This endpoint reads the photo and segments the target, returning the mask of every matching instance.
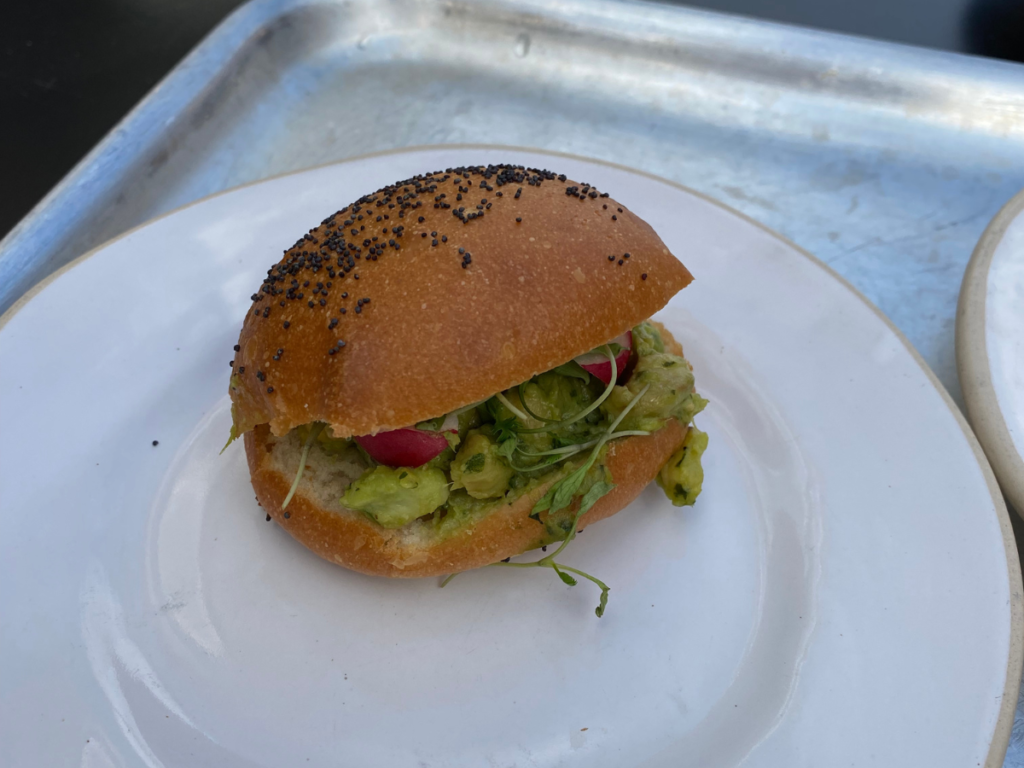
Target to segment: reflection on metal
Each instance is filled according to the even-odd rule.
[[[953,352],[953,317],[962,268],[987,221],[1024,182],[1024,69],[1017,65],[921,50],[674,7],[607,0],[464,1],[388,0],[256,0],[235,12],[121,123],[0,245],[0,311],[44,276],[93,246],[149,218],[219,190],[285,172],[388,148],[439,143],[481,143],[532,146],[610,160],[661,175],[711,195],[758,219],[823,258],[878,304],[910,338],[957,398]]]

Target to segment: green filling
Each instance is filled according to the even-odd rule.
[[[449,497],[448,481],[443,471],[435,467],[407,468],[392,469],[381,465],[367,471],[351,484],[340,501],[344,506],[364,513],[385,528],[393,529],[402,527],[416,519],[432,513],[447,502]]]
[[[657,482],[675,506],[692,506],[701,491],[704,475],[701,463],[701,458],[708,445],[708,438],[707,434],[691,426],[680,449],[675,453],[659,472]]]
[[[616,487],[604,461],[609,441],[628,436],[647,435],[662,428],[673,418],[687,426],[708,402],[693,390],[695,380],[687,360],[667,352],[657,327],[647,321],[633,328],[634,368],[625,385],[604,385],[572,360],[476,405],[457,410],[458,433],[444,432],[450,446],[427,464],[414,468],[392,468],[378,465],[354,440],[331,438],[323,423],[306,424],[295,430],[304,447],[296,477],[282,507],[286,507],[299,484],[312,445],[334,458],[359,456],[368,468],[348,487],[339,501],[343,506],[363,513],[386,529],[398,529],[416,522],[432,526],[437,537],[451,536],[489,514],[501,504],[510,504],[541,485],[550,483],[547,491],[535,504],[529,516],[540,524],[535,547],[561,541],[556,551],[532,562],[499,562],[492,565],[515,568],[550,567],[569,587],[579,583],[572,573],[597,585],[602,590],[596,616],[603,616],[610,588],[594,576],[555,561],[575,535],[581,518],[599,500]],[[691,425],[681,446],[660,471],[656,480],[675,506],[692,506],[703,486],[702,456],[708,445],[707,435]],[[445,415],[416,424],[417,429],[438,431],[446,419]],[[594,351],[606,354],[615,372],[616,344],[606,344]],[[233,424],[228,444],[240,435],[233,406]]]
[[[515,472],[504,457],[498,453],[498,445],[491,437],[493,431],[489,424],[484,427],[470,431],[451,464],[450,469],[453,491],[464,487],[468,495],[476,499],[486,499],[501,498],[510,490],[509,483]]]
[[[707,401],[693,391],[694,377],[688,363],[681,357],[662,352],[640,357],[631,377],[624,386],[617,386],[600,408],[610,418],[616,417],[643,387],[650,386],[645,396],[622,422],[621,428],[653,432],[663,427],[671,416],[686,424],[707,405]]]
[[[658,328],[646,321],[632,329],[636,363],[625,386],[604,384],[571,361],[480,403],[458,411],[458,434],[445,433],[451,447],[423,467],[393,469],[377,465],[353,440],[332,438],[321,424],[312,439],[320,450],[335,457],[357,450],[368,468],[346,491],[340,503],[364,513],[384,527],[398,528],[420,519],[433,525],[438,535],[448,535],[493,511],[499,504],[510,504],[541,484],[556,481],[530,515],[544,527],[537,540],[544,544],[565,539],[573,528],[582,502],[596,488],[610,490],[613,480],[602,462],[609,440],[657,431],[673,417],[687,425],[708,403],[693,390],[694,378],[687,360],[666,352]],[[692,504],[701,487],[700,457],[706,445],[707,436],[691,428],[683,447],[660,473],[659,482],[674,504]],[[416,424],[419,429],[439,430],[445,416]],[[306,444],[315,425],[297,427],[298,437]],[[607,345],[598,349],[613,358],[614,351]]]
[[[644,322],[633,328],[633,347],[639,357],[645,357],[654,354],[665,352],[664,344],[659,331],[654,325],[649,322]]]

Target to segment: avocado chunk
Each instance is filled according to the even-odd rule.
[[[658,329],[651,322],[645,321],[633,328],[632,332],[633,336],[633,347],[637,354],[642,357],[665,352],[663,340]]]
[[[522,394],[525,399],[524,405],[534,414],[545,419],[559,421],[570,417],[590,404],[597,397],[593,388],[579,379],[552,372],[546,372],[537,376],[522,387]]]
[[[657,481],[674,506],[692,506],[701,491],[704,475],[701,463],[701,458],[708,445],[708,438],[707,434],[691,426],[680,448],[659,471]]]
[[[454,489],[464,488],[469,495],[476,499],[496,498],[504,495],[509,487],[509,483],[514,471],[498,452],[496,443],[480,430],[471,430],[453,460],[450,469]]]
[[[664,426],[668,418],[675,417],[686,425],[708,402],[693,391],[694,377],[689,365],[684,358],[667,353],[655,353],[639,359],[631,377],[625,386],[616,386],[607,400],[601,406],[601,410],[613,421],[638,392],[646,386],[651,385],[643,398],[633,408],[619,426],[619,430],[634,430],[655,431]]]
[[[399,528],[422,516],[429,514],[447,502],[449,493],[447,479],[443,471],[435,467],[407,468],[392,468],[377,466],[362,475],[350,485],[341,499],[342,506],[361,511],[385,528]]]

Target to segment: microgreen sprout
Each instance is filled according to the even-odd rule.
[[[605,433],[595,444],[588,460],[574,471],[553,485],[548,491],[536,504],[531,512],[530,517],[537,520],[540,513],[546,511],[554,513],[568,506],[581,485],[587,473],[595,462],[602,448],[615,433],[615,430],[626,416],[647,392],[650,387],[649,383],[635,395],[608,428]]]
[[[552,485],[531,511],[530,518],[538,519],[541,512],[547,511],[552,514],[569,506],[604,446],[610,440],[619,437],[650,434],[639,430],[614,431],[649,390],[649,383],[633,397],[600,438],[581,444],[539,453],[533,455],[549,455],[553,457],[549,463],[541,463],[538,467],[524,468],[513,467],[520,471],[530,471],[562,461],[575,453],[592,448],[588,460],[568,475]],[[504,561],[489,564],[494,567],[528,568],[535,567],[550,567],[568,587],[579,583],[571,574],[587,579],[600,588],[601,594],[595,613],[599,618],[604,615],[610,589],[604,582],[581,570],[555,562],[557,558],[575,536],[580,519],[601,498],[615,488],[613,484],[601,480],[594,483],[581,499],[568,534],[555,551],[536,561],[515,563]],[[513,433],[498,449],[503,450],[505,445],[514,445],[507,453],[516,450],[517,439]],[[440,587],[445,586],[458,574],[451,574],[441,581]],[[615,364],[613,358],[612,363],[614,380]]]
[[[503,444],[510,441],[514,447],[517,443],[517,425],[515,417],[510,417],[503,419],[496,417],[494,425],[498,442]]]
[[[455,410],[450,413],[449,415],[458,416],[464,413],[472,410],[476,408],[480,405],[482,401],[480,401],[462,407]]]
[[[496,398],[510,411],[517,417],[525,422],[529,421],[530,417],[522,412],[512,404],[504,394],[500,392],[496,394]]]
[[[535,472],[552,467],[575,454],[569,454],[550,459],[551,460],[540,462],[531,466],[520,466],[510,460],[509,463],[513,470],[523,473]]]
[[[540,416],[530,409],[525,394],[524,388],[528,382],[522,382],[517,389],[519,398],[524,410],[529,416],[538,421],[549,423],[553,423],[559,421],[556,419],[551,419]]]
[[[575,537],[580,519],[600,498],[612,490],[615,486],[609,483],[602,481],[594,484],[581,500],[579,508],[574,518],[572,526],[566,537],[555,551],[536,561],[515,563],[503,561],[489,564],[494,567],[528,568],[535,567],[550,567],[567,586],[576,586],[579,582],[568,573],[573,573],[592,582],[601,589],[601,593],[598,607],[594,610],[597,616],[602,617],[606,608],[610,589],[603,581],[583,571],[567,565],[557,563],[555,559]],[[439,585],[444,588],[457,574],[450,574]]]
[[[560,454],[565,454],[574,453],[592,447],[598,443],[601,438],[597,438],[586,442],[539,452],[528,451],[519,446],[518,450],[522,455],[530,457],[537,457]],[[631,436],[645,436],[651,433],[647,431],[637,430],[627,430],[614,433],[608,436],[608,439],[613,439]]]
[[[591,404],[567,419],[543,427],[518,430],[522,433],[528,434],[554,431],[570,425],[584,418],[599,407],[611,394],[616,382],[618,371],[614,355],[609,346],[605,345],[602,350],[608,357],[611,364],[611,378],[603,393]],[[499,394],[498,397],[514,412],[520,415],[516,410],[511,408],[506,398]],[[528,421],[526,417],[522,417],[524,421]]]
[[[288,493],[281,506],[282,510],[286,509],[296,492],[303,474],[311,447],[325,427],[325,423],[317,423],[311,428],[303,447],[297,472],[294,480]]]

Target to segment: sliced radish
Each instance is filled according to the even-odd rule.
[[[612,371],[611,363],[602,346],[588,353],[579,356],[574,359],[582,368],[602,381],[606,385],[611,381]],[[632,346],[632,331],[627,331],[610,342],[616,344],[622,348],[615,356],[615,360],[619,383],[623,380],[624,374],[630,357]]]
[[[373,435],[358,436],[354,439],[377,462],[392,467],[418,467],[430,461],[448,448],[449,444],[443,432],[457,432],[457,416],[454,421],[454,428],[449,423],[452,417],[448,416],[439,432],[426,431],[414,428],[405,428],[383,432]]]

